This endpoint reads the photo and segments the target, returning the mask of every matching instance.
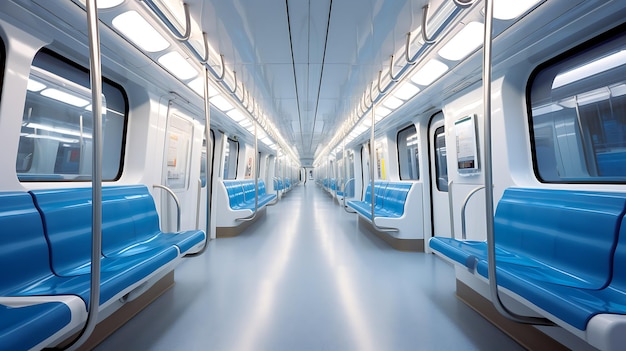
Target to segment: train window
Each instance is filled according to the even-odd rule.
[[[442,192],[448,192],[448,179],[447,158],[447,154],[445,136],[445,131],[443,125],[435,130],[434,136],[435,154],[435,163],[436,179],[437,189]]]
[[[626,182],[626,34],[621,30],[618,34],[610,34],[588,46],[574,50],[537,69],[529,83],[529,110],[534,167],[537,177],[545,182]]]
[[[16,163],[16,172],[20,181],[87,181],[91,179],[92,129],[93,121],[91,107],[90,77],[87,70],[65,60],[46,50],[42,50],[35,56],[29,77]],[[125,94],[121,87],[108,80],[103,80],[103,149],[102,170],[103,180],[116,180],[121,176],[128,106]]]
[[[419,164],[418,141],[416,127],[412,125],[399,131],[397,135],[397,149],[399,161],[400,180],[419,180]]]
[[[239,142],[231,138],[227,138],[226,143],[224,161],[224,168],[223,179],[236,179],[237,175],[237,171],[239,150]]]

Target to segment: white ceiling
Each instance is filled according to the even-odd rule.
[[[209,41],[215,50],[224,55],[227,69],[236,71],[238,80],[243,83],[279,129],[285,140],[295,146],[304,164],[312,162],[316,149],[328,143],[350,111],[354,109],[364,91],[377,76],[378,72],[389,64],[389,56],[405,46],[406,33],[420,27],[422,8],[428,0],[231,0],[189,0],[188,4],[193,17],[208,35]],[[437,9],[444,0],[432,0],[431,8]]]

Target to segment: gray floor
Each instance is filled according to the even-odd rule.
[[[522,350],[520,346],[454,297],[453,268],[433,255],[396,251],[358,225],[355,216],[345,213],[331,198],[311,181],[305,186],[299,186],[285,196],[278,205],[269,208],[266,215],[238,237],[212,241],[204,255],[184,261],[176,270],[176,285],[100,345],[97,350],[416,350]]]

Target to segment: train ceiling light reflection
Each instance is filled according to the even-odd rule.
[[[581,80],[626,64],[626,50],[622,50],[602,58],[588,63],[582,66],[577,67],[571,70],[558,74],[553,81],[552,90]]]
[[[227,114],[233,121],[238,122],[242,121],[242,120],[246,119],[246,116],[240,111],[236,109],[233,109],[229,111],[228,110]]]
[[[392,112],[390,109],[380,106],[375,108],[375,115],[381,117],[385,117],[391,113]]]
[[[112,20],[112,25],[124,35],[128,39],[143,50],[147,52],[158,52],[166,49],[171,45],[168,41],[136,11],[129,11],[119,15]]]
[[[46,88],[46,85],[44,84],[29,78],[28,81],[27,90],[33,92],[38,92]]]
[[[35,129],[38,130],[43,130],[60,134],[80,137],[90,139],[93,137],[90,133],[82,133],[78,130],[74,130],[61,127],[52,126],[50,125],[33,122],[30,122],[23,126],[23,128]]]
[[[51,88],[43,90],[40,94],[44,96],[67,104],[78,107],[85,107],[89,105],[89,101],[69,93],[63,92],[63,91]]]
[[[451,61],[457,61],[461,60],[480,47],[483,43],[484,24],[477,22],[471,22],[466,25],[451,39],[437,52],[441,57]]]
[[[448,70],[448,66],[440,61],[435,59],[431,59],[424,66],[411,77],[411,80],[415,83],[421,85],[426,86],[430,84],[443,75]]]

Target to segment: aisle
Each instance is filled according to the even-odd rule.
[[[433,255],[395,251],[379,239],[359,227],[355,217],[346,213],[326,194],[311,181],[305,186],[299,186],[289,193],[276,206],[268,208],[267,215],[238,237],[213,240],[203,256],[186,260],[176,269],[176,285],[99,346],[96,350],[273,350],[521,350],[520,346],[454,297],[453,268]]]

